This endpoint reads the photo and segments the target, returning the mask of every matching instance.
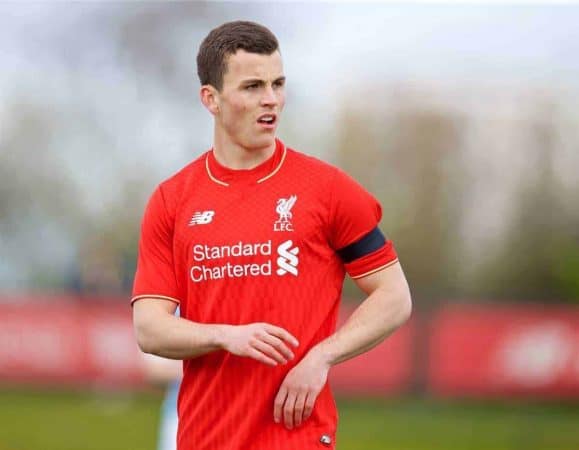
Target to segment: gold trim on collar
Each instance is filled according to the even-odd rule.
[[[207,154],[205,162],[206,170],[210,179],[216,183],[225,186],[229,186],[229,184],[225,182],[219,180],[213,176],[210,170],[208,161],[209,157],[209,154]]]
[[[277,167],[268,175],[258,180],[257,183],[260,183],[274,176],[280,169],[285,159],[287,151],[286,150],[285,144],[282,143],[283,147],[283,153],[279,163]]]
[[[269,174],[261,179],[257,180],[257,183],[261,183],[274,176],[281,168],[285,160],[287,152],[286,146],[282,142],[283,148],[283,153],[279,163],[273,171]],[[218,179],[212,174],[210,169],[208,159],[209,161],[209,152],[205,159],[205,165],[207,173],[210,179],[216,183],[227,187],[231,185]]]

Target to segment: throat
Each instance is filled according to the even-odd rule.
[[[276,146],[275,143],[271,146],[266,148],[258,149],[246,148],[238,145],[226,146],[215,146],[213,150],[215,158],[219,164],[230,169],[237,170],[250,170],[258,166],[270,158],[274,154]]]

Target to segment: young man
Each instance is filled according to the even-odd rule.
[[[355,181],[336,168],[291,149],[274,136],[285,102],[282,60],[275,36],[265,27],[249,22],[229,22],[215,29],[204,39],[197,57],[201,101],[214,118],[214,148],[159,185],[149,201],[143,221],[132,304],[137,338],[142,351],[184,361],[184,374],[179,397],[178,450],[305,450],[335,447],[337,412],[326,378],[332,366],[373,348],[409,317],[411,305],[408,287],[393,247],[377,227],[382,214],[378,202]],[[344,276],[346,271],[368,296],[339,331],[334,332]],[[182,317],[172,316],[179,304]]]

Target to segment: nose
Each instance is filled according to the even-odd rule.
[[[271,85],[270,86],[266,86],[261,101],[262,106],[276,106],[278,103],[278,98],[276,93]]]

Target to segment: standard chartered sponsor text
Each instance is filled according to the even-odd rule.
[[[210,280],[216,280],[226,278],[236,278],[252,276],[271,276],[272,272],[272,264],[271,260],[272,248],[272,242],[271,240],[261,243],[245,243],[240,241],[232,245],[208,246],[210,245],[197,244],[193,246],[192,251],[193,260],[197,263],[192,266],[190,270],[190,277],[193,282],[200,282]],[[240,257],[253,257],[254,262],[241,264],[236,264],[228,261],[223,264],[215,264],[215,262],[224,258],[237,258]],[[209,265],[203,264],[205,262],[213,262]],[[259,257],[268,257],[265,261]],[[255,257],[260,258],[255,263]]]
[[[267,256],[271,256],[271,240],[264,243],[244,243],[241,241],[233,245],[211,246],[198,244],[193,246],[193,257],[195,261],[201,262],[205,260],[218,259],[227,257],[252,256],[262,255]]]
[[[229,277],[235,277],[260,276],[260,275],[267,276],[271,275],[271,261],[268,261],[262,265],[254,263],[248,264],[232,264],[228,261],[225,265],[210,267],[204,266],[204,265],[192,267],[190,273],[192,281],[197,282],[209,280],[223,279]]]

